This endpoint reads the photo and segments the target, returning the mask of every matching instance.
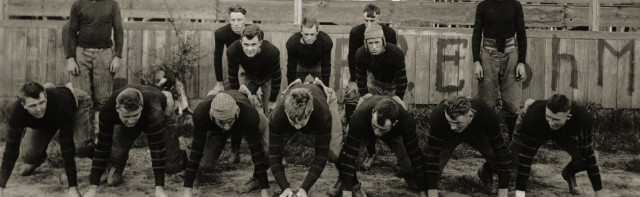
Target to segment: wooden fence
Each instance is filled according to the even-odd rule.
[[[530,77],[524,83],[523,93],[525,98],[544,99],[555,93],[562,93],[576,100],[594,102],[608,108],[640,108],[640,70],[637,63],[640,56],[640,34],[634,33],[543,31],[528,30],[527,69]],[[409,84],[405,100],[410,103],[421,104],[436,104],[442,99],[457,95],[477,95],[477,82],[472,75],[471,29],[399,28],[398,46],[405,51]],[[27,81],[50,82],[61,85],[69,81],[69,76],[65,69],[65,59],[62,47],[61,36],[63,21],[43,21],[1,20],[0,28],[0,98],[13,99],[21,86]],[[126,65],[115,76],[119,84],[140,82],[133,75],[134,71],[148,67],[158,60],[175,53],[180,39],[170,23],[137,23],[124,23],[125,35],[122,64]],[[186,84],[188,97],[195,102],[204,97],[215,83],[213,63],[214,30],[225,24],[215,23],[177,23],[178,29],[183,30],[183,36],[190,37],[199,45],[203,55],[195,77]],[[321,26],[321,30],[330,35],[334,43],[332,59],[333,65],[330,84],[341,96],[348,79],[348,67],[347,62],[349,26]],[[286,68],[286,57],[285,42],[292,33],[300,29],[295,25],[261,25],[266,32],[265,38],[281,50],[281,66]]]
[[[248,19],[262,23],[293,23],[295,14],[294,1],[299,1],[303,14],[318,7],[321,11],[320,21],[346,25],[361,23],[361,11],[367,2],[355,1],[321,1],[290,0],[143,0],[118,0],[123,18],[138,19],[149,19],[156,18],[163,19],[172,18],[185,20],[212,21],[226,20],[228,14],[226,9],[231,5],[238,4],[248,9]],[[636,0],[522,0],[526,26],[531,27],[558,27],[591,26],[599,24],[607,26],[640,27],[640,2]],[[481,0],[464,0],[465,2],[437,2],[425,0],[419,1],[414,0],[401,2],[375,2],[382,10],[383,22],[398,25],[434,24],[473,25],[476,5]],[[65,18],[69,16],[71,4],[76,0],[0,0],[3,4],[4,9],[0,9],[0,19],[25,16]]]

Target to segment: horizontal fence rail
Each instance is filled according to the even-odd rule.
[[[245,7],[248,11],[248,19],[265,23],[294,23],[294,0],[124,0],[117,0],[120,6],[123,17],[133,19],[167,19],[171,18],[185,20],[210,21],[216,21],[227,20],[227,7],[237,4]],[[474,24],[475,9],[479,1],[442,2],[426,1],[411,1],[391,2],[375,2],[382,10],[383,22],[396,25],[437,24],[462,25],[470,25]],[[590,0],[523,0],[523,8],[526,27],[565,27],[590,26]],[[26,16],[67,18],[70,13],[70,6],[76,0],[1,0],[5,3],[3,18],[7,19]],[[319,18],[321,22],[329,22],[337,24],[352,25],[362,22],[361,13],[365,4],[370,2],[354,1],[302,1],[302,13],[306,13],[313,9],[320,9]],[[597,19],[599,23],[608,26],[633,27],[640,27],[640,2],[636,0],[597,0],[599,5]]]
[[[527,66],[528,78],[524,83],[523,90],[524,98],[544,99],[555,93],[562,93],[575,100],[595,103],[607,108],[640,108],[640,70],[637,63],[640,56],[640,33],[542,31],[528,30]],[[423,104],[436,104],[443,99],[458,95],[477,95],[477,81],[472,75],[471,29],[405,28],[398,28],[398,45],[405,53],[409,85],[405,99],[408,103]],[[28,81],[51,82],[61,86],[69,81],[69,75],[65,68],[65,57],[61,42],[63,21],[41,21],[1,20],[0,25],[0,98],[13,100],[21,85]],[[125,34],[123,56],[121,62],[123,66],[115,76],[117,84],[141,83],[132,73],[142,69],[147,69],[159,60],[177,52],[179,38],[171,23],[153,23],[137,22],[124,24]],[[205,97],[207,93],[215,84],[215,72],[213,66],[214,31],[225,24],[215,23],[175,23],[182,37],[197,43],[202,55],[193,80],[186,82],[188,97],[195,102]],[[332,53],[332,71],[329,85],[337,91],[341,100],[349,77],[347,59],[349,26],[321,26],[320,30],[328,33],[335,44]],[[300,28],[294,25],[262,24],[267,39],[280,49],[283,78],[286,74],[286,40]],[[226,56],[224,56],[224,75],[226,80]],[[282,79],[284,89],[286,79]]]

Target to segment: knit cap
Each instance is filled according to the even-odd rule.
[[[257,25],[250,25],[245,27],[242,33],[242,35],[257,35],[257,32],[261,31],[260,30],[259,26]]]
[[[384,34],[381,26],[379,25],[371,25],[365,29],[364,38],[365,40],[373,38],[384,38]]]
[[[211,102],[210,115],[216,119],[222,120],[226,120],[232,118],[233,118],[236,113],[237,108],[238,108],[235,101],[231,95],[224,93],[218,93]]]

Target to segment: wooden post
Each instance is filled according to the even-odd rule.
[[[302,0],[294,0],[294,24],[296,25],[300,25],[302,20]]]
[[[5,16],[6,10],[6,6],[7,8],[6,1],[8,0],[0,0],[1,5],[0,6],[1,6],[0,11],[0,20],[7,19],[9,18]]]
[[[599,20],[599,13],[600,5],[599,0],[590,0],[589,15],[589,27],[590,31],[600,31]]]

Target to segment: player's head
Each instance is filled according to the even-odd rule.
[[[116,99],[116,110],[122,123],[127,127],[134,127],[138,122],[141,116],[143,107],[143,97],[140,91],[134,88],[127,88],[119,93]]]
[[[239,107],[238,107],[234,98],[228,94],[224,93],[219,93],[212,99],[209,113],[211,117],[215,122],[223,131],[227,131],[231,130],[233,126],[239,115],[240,111]]]
[[[319,33],[319,23],[316,17],[312,16],[305,16],[302,21],[301,30],[302,37],[302,41],[306,44],[312,44],[316,41],[318,33]]]
[[[476,110],[472,108],[472,106],[469,97],[463,96],[456,96],[458,97],[449,98],[444,102],[445,116],[449,124],[452,131],[459,133],[463,131],[472,121],[475,114]]]
[[[250,25],[252,26],[248,26],[242,31],[241,40],[241,44],[244,52],[247,56],[251,58],[256,56],[260,51],[262,49],[260,49],[262,42],[264,38],[264,32],[256,25]]]
[[[570,100],[564,95],[560,94],[556,94],[552,96],[547,100],[545,114],[545,118],[549,125],[552,130],[557,130],[564,126],[571,117],[571,108],[572,104]]]
[[[229,21],[233,32],[237,33],[235,34],[240,34],[245,27],[246,21],[245,22],[246,16],[245,17],[247,11],[244,8],[239,5],[235,5],[230,7],[229,7],[228,11],[229,15]]]
[[[26,82],[22,87],[18,95],[18,99],[21,104],[25,110],[35,118],[42,118],[45,114],[47,106],[47,97],[46,92],[43,86],[36,82]]]
[[[380,21],[381,17],[380,12],[380,8],[377,6],[373,4],[370,4],[366,5],[363,11],[363,18],[365,26],[368,27],[374,25],[378,25]]]
[[[302,88],[293,88],[285,98],[284,109],[290,123],[297,129],[299,129],[307,125],[314,107],[313,104],[313,97],[311,93],[308,89]]]
[[[379,137],[384,135],[389,132],[392,128],[398,121],[400,114],[400,108],[396,102],[396,101],[391,98],[384,98],[376,103],[372,112],[372,118],[371,122],[375,135]]]
[[[366,27],[364,35],[364,39],[365,47],[372,55],[378,55],[383,53],[385,49],[386,45],[386,41],[384,37],[384,33],[382,27],[379,25],[374,25]]]

